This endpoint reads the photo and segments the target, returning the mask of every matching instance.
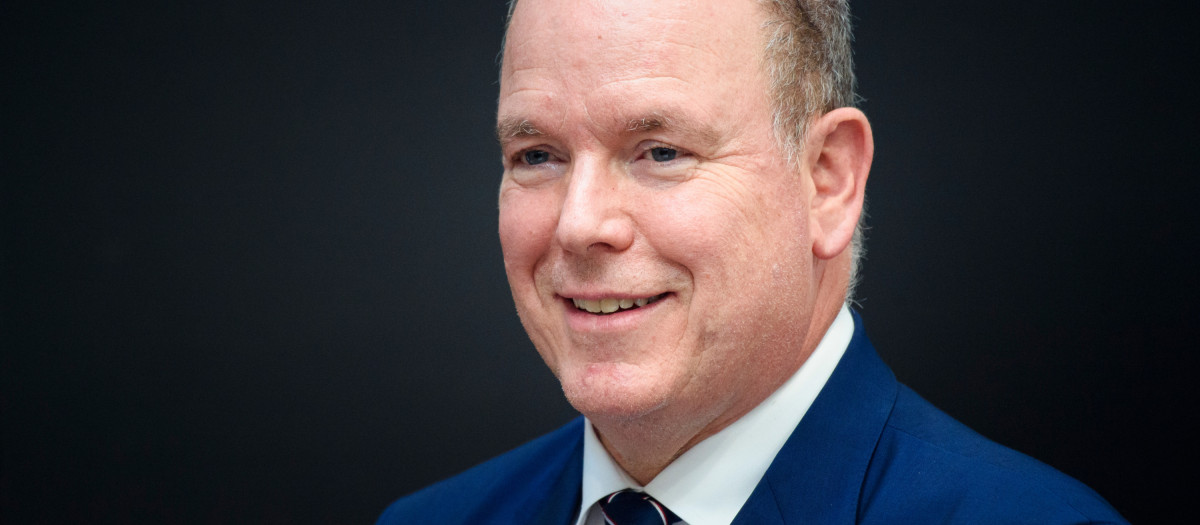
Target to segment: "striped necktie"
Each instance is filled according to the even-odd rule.
[[[607,525],[670,525],[681,523],[681,519],[656,500],[644,493],[628,490],[622,490],[611,494],[601,499],[599,504]]]

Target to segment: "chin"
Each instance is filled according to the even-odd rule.
[[[564,393],[569,403],[578,411],[591,419],[630,420],[650,414],[668,405],[673,395],[676,381],[667,380],[659,374],[653,374],[632,365],[604,363],[588,365],[559,375]]]

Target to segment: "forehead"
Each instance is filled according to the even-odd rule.
[[[752,0],[623,0],[601,1],[521,0],[516,6],[506,40],[500,91],[502,114],[511,95],[519,100],[550,99],[569,97],[617,100],[628,103],[630,97],[661,94],[667,99],[672,92],[703,90],[715,94],[734,89],[745,89],[761,71],[763,10]]]

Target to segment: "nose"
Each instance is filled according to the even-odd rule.
[[[557,240],[564,250],[579,255],[600,251],[619,252],[629,248],[633,242],[634,230],[632,221],[628,215],[630,203],[621,176],[598,159],[577,159],[566,181],[566,190],[555,234]]]

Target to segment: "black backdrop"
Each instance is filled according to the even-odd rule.
[[[502,1],[303,3],[121,3],[68,7],[10,0],[0,7],[3,44],[2,252],[0,520],[6,523],[105,521],[208,523],[359,523],[371,521],[389,500],[548,431],[574,415],[519,327],[505,283],[496,235],[495,197],[500,169],[492,134]],[[1194,483],[1184,483],[1197,401],[1187,377],[1197,364],[1192,343],[1197,182],[1190,172],[1197,139],[1192,73],[1198,48],[1182,9],[1157,2],[1119,11],[1117,2],[943,2],[857,2],[857,55],[863,106],[875,125],[877,155],[869,186],[871,225],[861,307],[875,344],[903,381],[984,434],[1041,459],[1091,485],[1133,521],[1151,523],[1182,515]]]

